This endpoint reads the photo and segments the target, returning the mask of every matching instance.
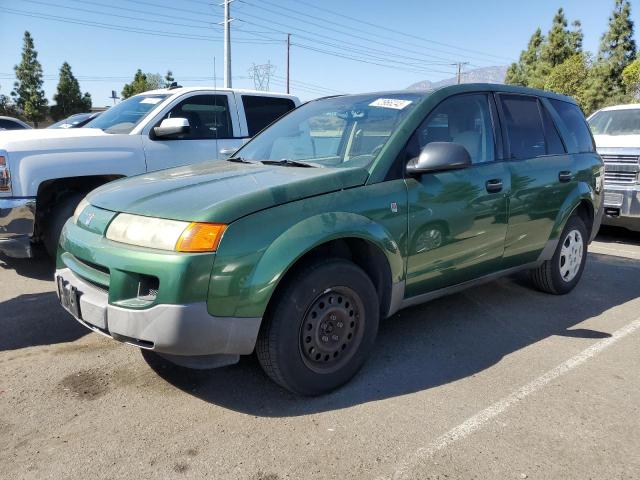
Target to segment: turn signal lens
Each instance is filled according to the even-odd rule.
[[[176,251],[185,252],[208,252],[215,251],[226,228],[225,224],[201,223],[193,222],[184,230],[177,242],[176,247]]]

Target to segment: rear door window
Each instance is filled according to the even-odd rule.
[[[248,135],[252,137],[267,126],[286,113],[295,108],[295,104],[291,99],[285,98],[272,97],[249,95],[242,95],[242,101],[247,121]]]
[[[505,126],[512,159],[524,159],[547,155],[548,151],[545,136],[545,132],[538,100],[536,97],[506,94],[499,94],[505,119]]]
[[[550,114],[544,106],[540,104],[541,111],[542,111],[545,134],[547,145],[547,154],[550,155],[566,154],[566,149]]]
[[[591,152],[595,151],[594,142],[583,114],[579,107],[575,104],[558,100],[550,100],[552,105],[566,126],[572,138],[575,142],[580,153],[587,152]]]

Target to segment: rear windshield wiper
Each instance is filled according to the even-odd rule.
[[[304,162],[287,159],[283,159],[281,160],[262,160],[261,163],[268,165],[275,165],[292,167],[315,168],[318,166],[313,164]]]

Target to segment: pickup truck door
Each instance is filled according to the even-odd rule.
[[[148,171],[158,170],[188,164],[220,159],[226,157],[219,150],[230,149],[234,144],[240,145],[242,140],[234,137],[239,136],[239,120],[234,95],[230,93],[214,93],[194,92],[182,97],[153,123],[148,132],[143,131],[143,143]],[[166,118],[185,118],[189,121],[190,129],[188,133],[165,138],[159,138],[154,135],[153,128],[161,123]]]
[[[465,169],[424,174],[419,177],[407,178],[409,218],[408,223],[406,298],[456,284],[500,270],[507,227],[507,207],[510,188],[510,172],[505,162],[500,160],[500,132],[493,128],[498,116],[491,94],[475,93],[450,97],[433,110],[414,134],[407,147],[409,158],[416,156],[425,145],[432,141],[453,142],[463,145],[470,154],[472,166]]]
[[[577,184],[572,158],[568,154],[551,115],[544,102],[533,96],[506,94],[497,94],[498,106],[502,121],[506,153],[509,158],[508,166],[511,172],[511,193],[509,209],[508,231],[505,242],[504,265],[507,268],[533,262],[538,258],[549,239],[561,207],[567,197]]]

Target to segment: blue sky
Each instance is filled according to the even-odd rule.
[[[270,90],[282,92],[285,72],[285,32],[291,32],[293,45],[291,54],[292,92],[305,99],[333,93],[399,89],[424,79],[438,80],[454,76],[455,67],[450,64],[460,61],[471,62],[468,68],[507,64],[516,59],[534,30],[540,25],[546,32],[557,8],[563,7],[570,21],[578,18],[583,23],[586,50],[596,51],[613,5],[614,0],[539,0],[535,1],[499,0],[472,1],[468,0],[366,0],[237,0],[232,3],[233,67],[234,87],[254,88],[248,71],[252,64],[273,63],[275,71]],[[214,85],[214,57],[218,77],[217,84],[221,85],[223,52],[220,1],[192,0],[0,0],[0,93],[8,94],[12,88],[13,67],[19,61],[23,32],[28,29],[33,35],[45,75],[45,92],[50,99],[55,91],[59,67],[65,61],[69,62],[83,89],[92,93],[94,106],[110,105],[110,90],[119,91],[137,69],[164,74],[170,68],[181,85]],[[632,1],[633,19],[638,22],[637,5]]]

